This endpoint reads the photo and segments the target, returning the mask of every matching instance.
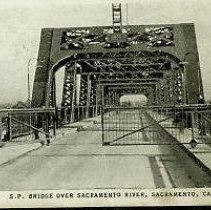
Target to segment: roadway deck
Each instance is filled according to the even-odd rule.
[[[194,187],[196,186],[189,173],[186,171],[185,166],[165,145],[146,145],[124,146],[102,146],[101,133],[99,128],[100,123],[95,124],[88,122],[78,122],[77,126],[86,124],[90,128],[85,131],[78,132],[68,129],[59,131],[59,134],[50,146],[44,146],[39,148],[20,157],[13,161],[3,165],[0,168],[0,189],[5,190],[59,189],[71,189],[128,188],[153,188]],[[101,121],[97,117],[95,120]]]

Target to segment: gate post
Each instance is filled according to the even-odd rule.
[[[58,124],[59,126],[59,112],[57,107],[55,107],[55,112],[54,116],[55,124],[55,129],[59,127]]]
[[[2,128],[3,130],[2,123],[2,117],[0,115],[0,143],[2,140],[2,130],[3,132]]]
[[[7,138],[10,142],[12,139],[12,124],[11,117],[11,113],[8,113],[8,116],[7,125],[8,130],[7,135],[8,133]]]
[[[97,84],[96,91],[96,103],[95,116],[98,116],[99,108],[99,97],[100,99],[99,92],[100,92],[99,89],[99,84]]]
[[[65,106],[64,111],[64,123],[67,124],[67,108]]]
[[[104,145],[104,131],[105,133],[104,128],[104,108],[102,105],[101,112],[101,120],[102,134],[102,145]]]
[[[49,126],[49,113],[45,113],[45,121],[46,121],[45,125],[45,129],[46,133],[49,133],[47,134],[46,135],[46,140],[48,145],[50,143],[50,139]]]
[[[194,111],[192,111],[191,114],[191,123],[192,129],[191,127],[192,135],[192,140],[194,140],[194,134],[195,120]]]
[[[53,135],[56,136],[57,120],[57,112],[55,108],[55,111],[52,116],[53,124]]]

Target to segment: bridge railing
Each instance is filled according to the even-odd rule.
[[[175,142],[165,139],[163,131],[165,130],[178,141],[176,143],[189,144],[194,147],[198,144],[204,143],[211,144],[211,105],[190,105],[168,106],[153,106],[131,107],[103,107],[102,118],[102,134],[103,144],[114,145],[122,145],[145,144],[157,145],[162,144],[175,144]]]
[[[100,115],[101,111],[101,107],[100,106],[98,107],[94,105],[93,106],[89,106],[87,109],[87,106],[74,106],[74,110],[72,107],[61,107],[57,108],[58,122],[59,125],[61,125],[75,122],[80,121],[87,118],[93,117],[99,115]]]
[[[42,139],[44,141],[49,138],[55,135],[55,127],[56,129],[55,120],[55,109],[53,108],[37,108],[35,109],[1,109],[0,112],[0,141],[3,142],[13,143],[16,142],[33,142],[36,140],[40,140]]]

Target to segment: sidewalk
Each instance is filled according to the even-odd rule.
[[[30,143],[32,144],[28,144],[12,145],[5,145],[4,147],[0,148],[0,167],[3,164],[7,163],[14,160],[23,155],[29,152],[37,149],[42,146],[40,143]]]
[[[210,142],[211,144],[211,140],[210,136],[206,137],[204,135],[204,138],[196,135],[194,141],[197,143],[193,146],[191,146],[190,142],[191,142],[193,138],[191,129],[185,128],[181,135],[181,131],[174,125],[173,125],[173,121],[170,119],[160,123],[161,126],[176,139],[179,144],[180,142],[184,149],[184,150],[192,159],[195,163],[205,171],[211,175],[211,147]],[[171,123],[172,127],[174,126],[175,128],[171,130],[165,128],[165,125],[170,125]],[[159,119],[159,117],[158,113],[153,113],[155,117],[157,114],[157,119]],[[198,133],[197,129],[195,128],[193,132]],[[180,137],[182,136],[183,138]]]
[[[33,141],[19,142],[21,143],[15,142],[5,142],[3,146],[1,147],[0,148],[0,166],[7,163],[11,162],[20,157],[28,153],[29,152],[33,151],[42,147],[42,144],[39,142],[45,139],[45,136],[42,134],[40,134],[40,140],[39,140],[35,142],[35,140]],[[89,118],[89,120],[84,120],[79,122],[71,123],[73,124],[68,124],[62,128],[56,130],[56,138],[51,139],[51,141],[57,140],[58,137],[64,136],[68,137],[71,133],[73,133],[77,132],[77,127],[81,127],[86,128],[94,124],[93,123],[93,122],[101,118],[97,117],[94,117],[96,118]],[[0,143],[0,147],[2,145],[1,141]],[[20,137],[20,139],[22,138],[24,137]]]

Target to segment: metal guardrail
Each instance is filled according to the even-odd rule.
[[[61,107],[57,108],[58,122],[58,124],[63,125],[61,124],[66,124],[75,122],[79,121],[92,117],[99,115],[101,112],[101,106],[98,106],[98,107],[94,105],[88,107],[85,105],[83,106],[74,106],[74,109],[71,108],[73,107]]]
[[[36,140],[40,139],[40,135],[44,135],[44,138],[48,140],[49,142],[49,138],[55,135],[56,124],[55,123],[55,109],[53,108],[36,108],[32,109],[0,109],[0,142],[7,142],[11,143],[18,142],[33,142]]]
[[[194,105],[161,106],[153,106],[131,107],[103,107],[102,118],[102,139],[104,145],[133,145],[137,144],[150,145],[156,145],[175,144],[175,141],[171,141],[171,139],[164,138],[162,129],[164,129],[172,136],[177,139],[179,143],[185,144],[189,144],[193,147],[202,143],[211,144],[211,104],[204,104],[198,105],[192,104]]]

